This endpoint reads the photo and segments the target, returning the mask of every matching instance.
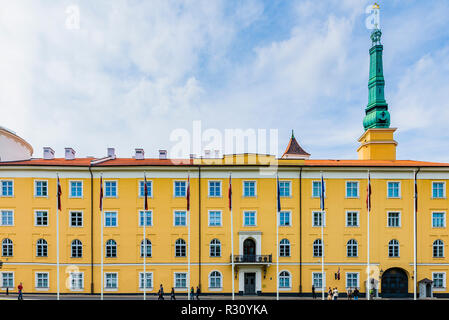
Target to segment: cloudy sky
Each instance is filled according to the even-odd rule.
[[[142,1],[132,0],[10,1],[2,0],[0,15],[0,125],[11,129],[34,146],[34,157],[42,157],[42,146],[51,146],[61,158],[64,147],[73,147],[79,156],[105,156],[107,147],[115,147],[118,157],[131,157],[136,147],[144,148],[147,157],[157,156],[157,149],[172,149],[177,142],[169,139],[178,128],[192,132],[193,121],[200,120],[202,130],[215,129],[224,134],[226,129],[277,129],[279,138],[277,154],[281,155],[293,129],[301,145],[316,159],[357,159],[357,139],[363,132],[362,122],[368,94],[367,88],[370,40],[370,31],[365,27],[366,7],[373,1],[357,0],[270,0]],[[445,0],[381,0],[381,25],[383,33],[386,96],[391,115],[391,127],[397,127],[398,158],[449,162],[449,3]]]

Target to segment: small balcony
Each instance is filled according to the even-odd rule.
[[[251,255],[247,254],[249,255],[234,255],[234,264],[251,264],[268,265],[272,263],[272,255]],[[230,258],[231,264],[232,262],[232,254]]]

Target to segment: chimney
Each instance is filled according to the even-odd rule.
[[[167,159],[167,150],[159,150],[159,159]]]
[[[220,150],[216,149],[215,150],[215,158],[219,158],[220,156]]]
[[[195,154],[190,154],[190,159],[194,159],[195,158]]]
[[[44,147],[43,150],[43,157],[45,160],[49,160],[54,159],[54,153],[55,153],[53,149],[50,147]]]
[[[65,148],[65,159],[68,160],[74,160],[75,158],[75,150],[73,148],[67,147],[69,148]]]
[[[116,155],[115,154],[115,148],[107,148],[107,156],[115,159]]]
[[[144,158],[144,149],[138,148],[136,148],[135,151],[135,159],[138,160],[143,160]]]
[[[206,149],[204,150],[205,158],[210,158],[211,152],[209,149]]]

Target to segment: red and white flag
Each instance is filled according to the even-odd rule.
[[[186,193],[187,207],[187,211],[191,210],[190,209],[190,178],[188,175],[187,189]]]
[[[57,174],[57,202],[58,210],[61,211],[61,197],[62,193],[59,177]]]

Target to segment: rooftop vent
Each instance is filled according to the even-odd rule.
[[[74,160],[75,158],[75,150],[73,148],[67,147],[69,148],[65,148],[65,159],[68,160]]]
[[[167,150],[159,150],[159,159],[167,159]]]
[[[205,149],[204,152],[205,158],[210,158],[211,154],[211,150],[207,149]]]
[[[143,160],[144,158],[144,149],[138,148],[136,148],[135,151],[135,159],[139,160]]]
[[[55,154],[54,150],[50,147],[44,147],[43,150],[43,157],[45,160],[49,160],[54,159],[54,154]]]
[[[115,148],[107,148],[107,156],[113,158],[115,158],[116,157],[115,152]]]

